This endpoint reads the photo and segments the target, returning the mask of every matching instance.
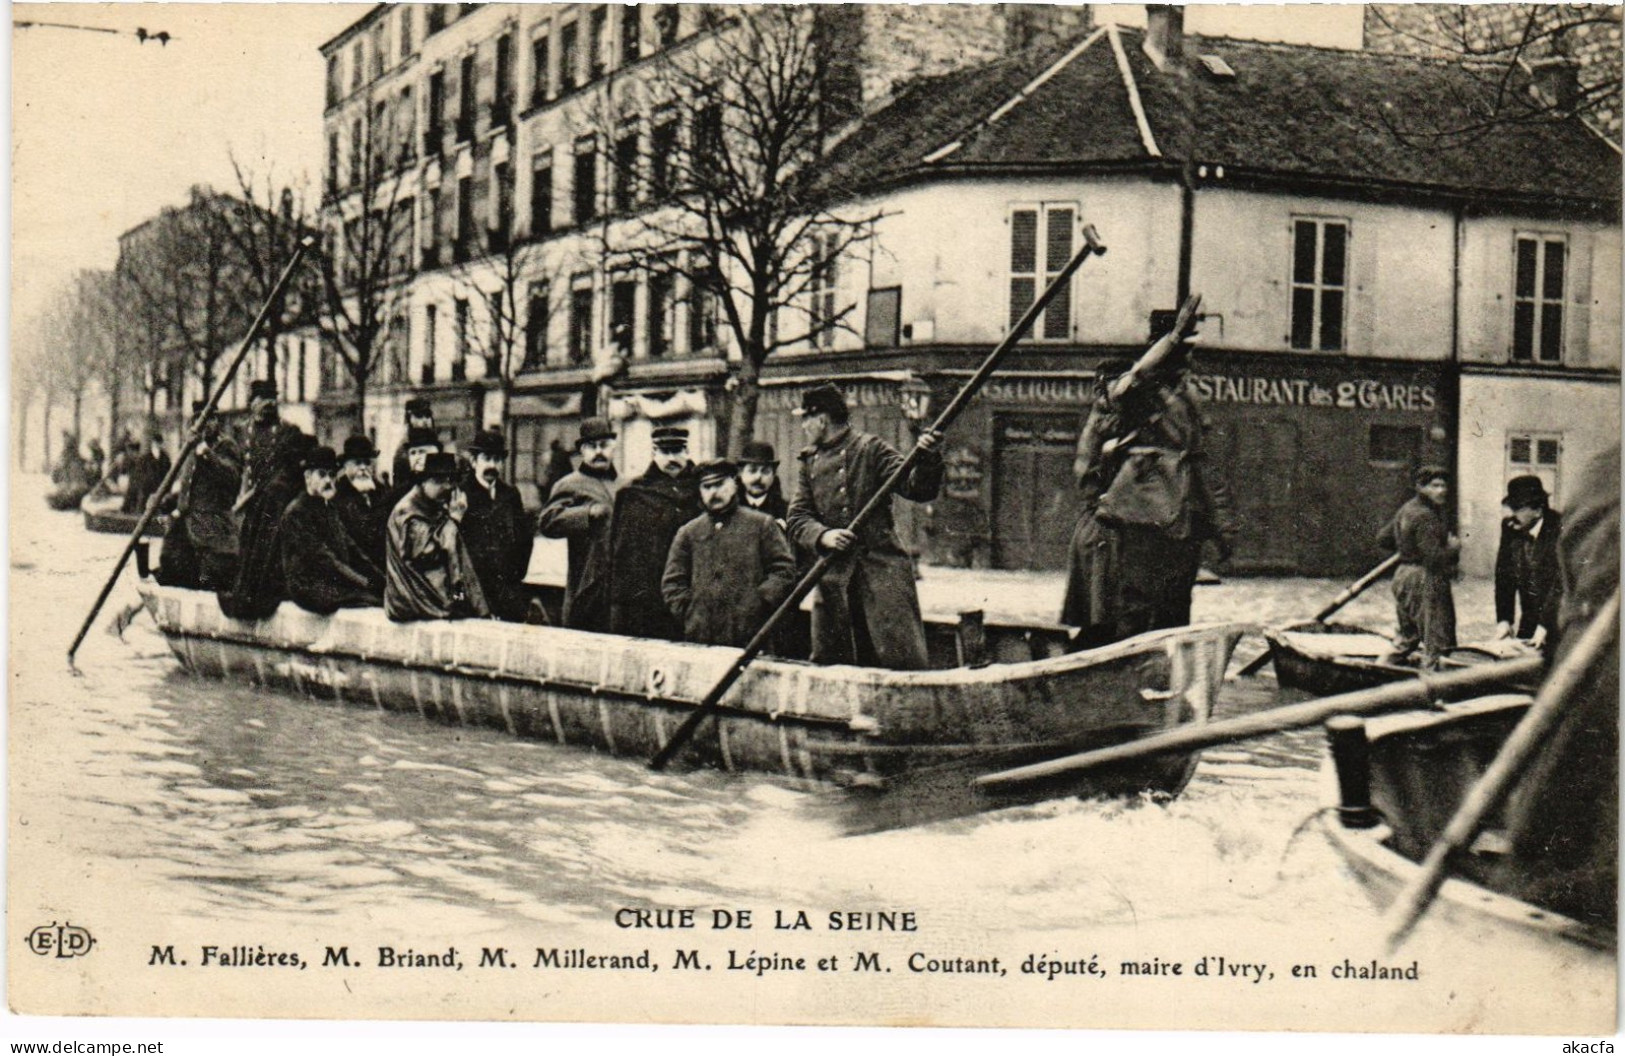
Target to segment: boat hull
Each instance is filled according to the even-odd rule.
[[[79,504],[87,530],[102,533],[128,535],[134,531],[140,515],[122,511],[123,494],[108,487],[104,481],[93,488],[85,495]],[[169,521],[167,515],[161,514],[152,518],[143,534],[147,537],[161,537],[166,533]]]
[[[1528,707],[1531,699],[1519,693],[1446,705],[1438,711],[1400,713],[1364,723],[1370,761],[1362,768],[1380,823],[1364,828],[1347,825],[1336,808],[1321,812],[1323,830],[1379,908],[1386,908],[1419,874],[1424,857]],[[1505,850],[1498,817],[1490,817],[1472,851],[1458,856],[1455,874],[1444,882],[1428,917],[1443,926],[1499,944],[1496,948],[1543,947],[1607,980],[1612,991],[1616,937],[1610,930],[1589,925],[1492,889],[1507,876],[1499,855]],[[1336,763],[1329,757],[1322,767],[1323,800],[1332,806],[1341,805]]]
[[[1366,629],[1350,625],[1305,623],[1284,627],[1263,629],[1279,686],[1321,698],[1364,689],[1416,677],[1420,671],[1415,667],[1386,662],[1382,659],[1389,651],[1389,640]],[[1469,646],[1453,650],[1445,660],[1445,669],[1458,669],[1498,659],[1491,654]],[[1343,652],[1321,647],[1321,642],[1336,643],[1359,652]]]
[[[389,622],[379,610],[350,610],[322,618],[285,604],[268,620],[251,623],[225,617],[212,594],[143,583],[141,591],[178,660],[191,672],[286,690],[318,700],[412,714],[446,725],[485,726],[524,738],[645,758],[651,757],[740,654],[733,649],[484,621]],[[724,769],[770,772],[793,778],[851,783],[986,751],[1039,752],[1060,745],[1113,743],[1208,717],[1242,625],[1213,625],[1156,633],[1087,653],[978,668],[907,672],[762,659],[752,665],[725,698],[717,720],[704,725],[683,758]],[[1185,757],[1154,768],[1057,791],[1119,791],[1122,783],[1177,793],[1194,762]]]

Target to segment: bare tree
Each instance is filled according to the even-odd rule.
[[[413,269],[411,238],[413,201],[407,190],[406,178],[389,164],[390,128],[377,126],[370,115],[360,122],[364,133],[352,147],[348,188],[329,188],[324,210],[327,229],[320,264],[323,295],[316,315],[318,326],[353,384],[356,399],[355,422],[363,428],[367,388],[389,348],[391,323],[406,300],[407,282]]]
[[[115,355],[115,343],[111,326],[115,312],[112,295],[112,275],[104,271],[82,270],[55,293],[40,322],[45,358],[55,389],[70,403],[72,414],[72,431],[77,438],[82,436],[84,401],[92,384],[102,379]]]
[[[281,183],[270,170],[262,178],[232,155],[231,160],[240,199],[247,204],[239,222],[228,225],[225,231],[245,269],[244,296],[255,312],[270,298],[283,271],[296,252],[300,239],[315,232],[309,211],[305,185]],[[318,271],[309,270],[295,276],[279,304],[273,306],[259,338],[266,352],[267,377],[275,382],[279,337],[292,330],[313,323],[322,302],[322,281]]]
[[[1443,104],[1401,117],[1385,114],[1382,119],[1398,138],[1419,145],[1440,146],[1476,139],[1506,128],[1580,116],[1617,142],[1620,128],[1621,66],[1620,45],[1621,7],[1600,4],[1372,4],[1366,8],[1367,47],[1455,60],[1465,75]]]
[[[653,277],[679,276],[689,295],[690,311],[702,314],[698,334],[713,324],[738,349],[739,358],[729,361],[731,392],[725,450],[736,453],[753,434],[762,365],[778,349],[824,340],[845,327],[853,306],[834,303],[837,262],[871,237],[877,214],[842,208],[814,180],[814,168],[852,87],[837,82],[847,69],[833,59],[822,16],[814,7],[776,5],[737,8],[735,17],[713,22],[706,33],[654,60],[646,149],[637,149],[639,130],[617,123],[615,87],[605,87],[597,121],[610,175],[609,214],[637,205],[634,217],[603,225],[605,258],[612,267],[639,267]]]

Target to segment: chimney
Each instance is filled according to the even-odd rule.
[[[1171,61],[1177,61],[1183,50],[1183,7],[1170,4],[1150,4],[1146,6],[1147,26],[1143,49],[1159,70],[1166,70]]]
[[[1579,62],[1571,57],[1556,55],[1530,61],[1531,91],[1539,102],[1565,114],[1573,112],[1579,101]]]

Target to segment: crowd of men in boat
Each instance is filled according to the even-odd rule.
[[[694,464],[686,427],[669,423],[653,429],[651,465],[626,481],[615,470],[616,430],[607,418],[588,417],[579,424],[575,468],[554,481],[538,518],[527,513],[518,490],[502,477],[508,451],[500,430],[481,431],[460,456],[444,449],[427,400],[407,402],[407,434],[386,477],[375,465],[380,454],[365,435],[351,435],[338,453],[279,418],[274,386],[257,380],[250,389],[251,420],[240,442],[216,421],[207,422],[173,493],[174,522],[164,544],[158,578],[167,585],[214,591],[225,614],[248,621],[269,618],[285,600],[317,614],[380,605],[393,621],[470,618],[545,623],[547,613],[525,582],[536,534],[568,541],[568,571],[561,622],[570,628],[741,647],[791,592],[799,575],[821,552],[847,555],[823,582],[813,621],[813,660],[902,668],[925,667],[926,650],[912,560],[895,533],[888,504],[855,533],[846,526],[904,458],[879,437],[853,430],[843,394],[830,384],[809,391],[798,411],[807,440],[797,496],[786,501],[773,446],[753,440],[735,460],[716,458]],[[936,434],[919,437],[920,455],[896,491],[905,498],[926,502],[936,497],[944,474]]]

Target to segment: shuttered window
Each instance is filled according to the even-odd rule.
[[[1038,296],[1064,269],[1073,253],[1077,235],[1077,206],[1071,203],[1045,203],[1013,208],[1010,214],[1011,243],[1009,308],[1006,326],[1013,327]],[[1073,338],[1073,308],[1070,280],[1038,319],[1027,338],[1041,340],[1067,340]]]

